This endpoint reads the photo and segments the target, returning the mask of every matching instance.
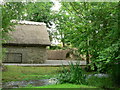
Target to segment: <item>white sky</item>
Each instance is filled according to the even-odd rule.
[[[61,5],[58,0],[51,0],[54,4],[52,8],[50,9],[54,11],[59,11],[59,10],[61,6]],[[55,45],[56,45],[61,43],[57,40],[53,38],[53,41],[51,43]],[[53,24],[53,25],[51,29],[51,31],[55,32],[54,31],[56,30],[55,26],[56,27],[54,23]]]
[[[58,11],[60,9],[61,5],[58,0],[50,0],[53,1],[54,5],[51,9],[51,10]]]

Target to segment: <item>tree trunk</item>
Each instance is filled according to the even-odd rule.
[[[63,47],[65,47],[65,44],[63,40],[62,44],[63,42]]]
[[[86,63],[88,66],[89,62],[89,53],[87,49],[86,56]]]
[[[89,62],[89,58],[90,60],[89,55],[89,50],[88,52],[89,44],[89,38],[88,36],[86,43],[87,48],[86,53],[86,63],[88,66]]]

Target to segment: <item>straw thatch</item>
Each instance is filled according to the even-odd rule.
[[[37,44],[44,45],[50,45],[49,35],[48,34],[45,23],[41,23],[28,21],[21,21],[17,23],[19,24],[15,26],[15,30],[10,32],[9,33],[9,34],[12,38],[12,40],[10,40],[6,43],[11,44],[35,44],[39,45]]]

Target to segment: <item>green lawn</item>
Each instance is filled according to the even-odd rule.
[[[2,73],[2,76],[3,82],[12,81],[16,81],[29,80],[44,79],[50,78],[55,76],[56,75],[60,72],[61,72],[61,67],[30,67],[14,66],[7,66],[7,70]],[[95,87],[83,85],[67,84],[59,84],[55,85],[48,85],[39,87],[29,86],[25,88],[95,88]],[[24,87],[22,90],[25,89]],[[13,88],[12,90],[14,90]]]
[[[5,82],[10,81],[14,81],[29,80],[44,79],[50,78],[55,76],[53,75],[56,75],[60,69],[60,67],[29,67],[15,66],[7,66],[7,70],[2,73],[2,81]]]
[[[7,68],[7,70],[3,72],[2,73],[2,80],[3,82],[14,81],[30,80],[47,79],[48,79],[52,77],[54,77],[59,73],[61,72],[62,68],[63,67],[30,67],[16,66],[6,66]],[[92,73],[88,73],[88,72],[85,74],[90,74]]]
[[[7,66],[7,70],[2,73],[2,80],[3,82],[14,81],[32,80],[44,79],[48,79],[49,78],[54,77],[60,73],[62,69],[60,68],[62,67],[30,67],[14,66]],[[49,85],[39,87],[29,86],[26,87],[33,88],[95,88],[91,86],[100,87],[111,87],[112,83],[111,84],[111,80],[102,78],[91,77],[93,78],[88,79],[88,85],[90,86],[82,85],[69,84],[65,84]],[[91,74],[96,72],[84,72],[87,74]]]
[[[97,88],[92,86],[80,85],[71,84],[65,83],[67,84],[59,84],[53,85],[49,85],[38,87],[27,87],[30,88]]]
[[[66,89],[64,88],[68,89],[66,88],[72,88],[70,89],[76,88],[85,89],[92,90],[98,87],[91,86],[81,85],[70,84],[66,83],[67,84],[62,84],[50,85],[37,87],[30,87],[22,88],[10,89],[11,90],[40,90],[38,89],[43,90],[45,90],[45,88],[48,90],[56,90],[54,88],[58,89],[56,88],[60,89],[59,88],[63,89],[61,88]],[[99,87],[99,90],[103,90],[104,89],[100,89]]]

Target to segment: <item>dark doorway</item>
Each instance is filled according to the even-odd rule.
[[[22,53],[6,53],[6,57],[3,62],[6,63],[22,63]]]

